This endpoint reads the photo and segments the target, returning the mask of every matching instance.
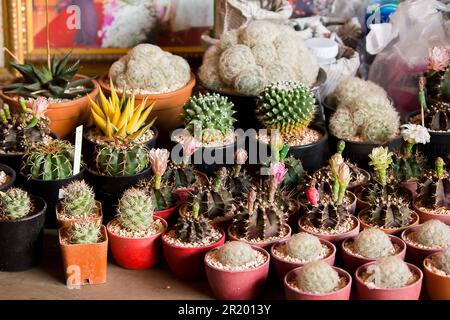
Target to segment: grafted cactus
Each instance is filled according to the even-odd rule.
[[[448,173],[444,169],[445,164],[443,159],[439,157],[436,160],[435,164],[436,166],[435,171],[428,180],[424,183],[420,193],[421,200],[425,206],[429,207],[433,207],[434,209],[443,208],[450,208],[450,181]]]
[[[205,217],[199,214],[199,204],[197,203],[193,206],[191,215],[184,216],[180,216],[178,220],[173,229],[176,237],[182,241],[186,243],[198,242],[211,237],[214,229],[213,227]]]
[[[387,196],[378,199],[371,206],[366,213],[367,221],[370,225],[375,226],[382,228],[401,228],[410,225],[413,219],[412,212],[409,208],[407,203],[406,203],[401,199],[395,198],[395,196]]]

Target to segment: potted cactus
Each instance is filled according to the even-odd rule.
[[[21,271],[29,269],[35,266],[40,262],[42,257],[44,224],[45,220],[46,203],[42,198],[31,196],[24,190],[16,188],[11,188],[4,192],[0,190],[0,271]]]
[[[310,262],[322,260],[331,266],[334,265],[336,253],[336,247],[330,242],[307,233],[301,232],[294,235],[287,240],[272,245],[271,250],[271,255],[276,274],[281,282],[283,282],[285,275],[292,270],[301,267]]]
[[[14,186],[14,184],[16,180],[16,174],[15,170],[8,166],[0,163],[0,191],[4,191]]]
[[[45,200],[47,204],[46,225],[50,227],[56,227],[56,208],[59,198],[60,190],[70,183],[74,181],[83,179],[84,171],[82,167],[79,173],[74,174],[74,159],[75,147],[67,141],[59,140],[50,140],[37,143],[26,151],[22,160],[22,164],[20,174],[25,183],[25,189],[34,195],[40,196]]]
[[[346,270],[353,274],[359,266],[387,256],[396,256],[403,260],[404,260],[406,253],[406,245],[400,238],[387,234],[380,230],[375,228],[371,228],[369,229],[364,229],[360,234],[353,238],[347,238],[342,244],[342,253],[344,265]]]
[[[73,181],[61,189],[63,197],[59,202],[56,208],[56,217],[59,227],[68,227],[75,223],[85,221],[92,221],[102,225],[103,216],[101,203],[95,200],[95,195],[92,187],[91,187],[83,180],[79,181]]]
[[[423,277],[422,271],[417,267],[411,264],[405,262],[398,257],[394,256],[388,256],[380,259],[374,262],[370,262],[359,267],[355,274],[356,286],[358,298],[362,300],[418,300],[420,295]]]
[[[246,150],[241,148],[236,151],[234,157],[235,163],[233,168],[225,172],[224,183],[225,189],[229,190],[232,196],[235,200],[240,199],[246,196],[253,186],[253,177],[243,168],[248,158],[248,154]],[[221,168],[218,172],[223,172],[224,169],[227,170],[226,168]],[[296,173],[292,169],[292,176]],[[294,181],[294,178],[290,179]]]
[[[425,282],[427,292],[430,298],[434,300],[450,300],[450,246],[448,248],[440,252],[432,254],[425,259],[423,265],[424,266]]]
[[[287,300],[349,300],[351,291],[352,277],[346,271],[330,265],[323,261],[317,261],[306,264],[305,266],[294,269],[287,273],[284,279],[284,283],[285,295]]]
[[[159,261],[161,252],[161,234],[167,230],[167,223],[164,219],[154,216],[155,209],[154,204],[154,200],[151,195],[146,190],[135,188],[129,188],[123,195],[119,201],[117,209],[117,217],[108,224],[107,228],[111,252],[117,264],[128,269],[148,269],[154,266]]]
[[[210,250],[205,256],[205,265],[208,282],[216,298],[223,300],[247,300],[256,299],[262,292],[265,286],[265,283],[269,273],[270,257],[268,253],[264,249],[257,247],[253,247],[246,243],[239,241],[230,241],[220,247]]]
[[[450,226],[449,226],[438,220],[428,220],[428,221],[420,225],[409,228],[404,231],[401,236],[407,247],[407,259],[417,265],[421,266],[424,259],[429,255],[437,252],[449,246],[450,246]]]
[[[59,229],[59,244],[60,244],[65,275],[67,284],[73,286],[101,284],[106,282],[108,243],[108,236],[105,227],[95,222],[84,222],[75,223],[69,227]]]

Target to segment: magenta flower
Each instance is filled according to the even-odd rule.
[[[428,62],[428,65],[429,71],[436,72],[445,71],[448,67],[450,63],[450,54],[448,49],[444,47],[435,47],[429,50]]]
[[[307,199],[310,203],[311,205],[316,206],[318,205],[319,195],[319,194],[318,190],[314,187],[309,187],[306,191],[306,195]]]
[[[197,142],[195,138],[191,136],[190,136],[188,137],[187,137],[181,142],[183,150],[183,156],[186,157],[190,157],[197,149]]]
[[[286,169],[284,163],[280,162],[275,162],[277,163],[272,163],[272,164],[269,169],[269,175],[273,176],[274,180],[275,181],[277,185],[279,185],[283,182],[285,175],[288,171],[287,167]]]

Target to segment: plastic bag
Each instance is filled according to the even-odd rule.
[[[448,46],[450,42],[448,23],[444,19],[441,11],[448,11],[450,8],[437,0],[408,0],[399,4],[397,11],[391,17],[390,24],[376,24],[367,37],[367,49],[369,53],[377,54],[369,73],[369,79],[384,87],[400,112],[405,113],[413,111],[419,107],[417,96],[418,92],[418,77],[427,70],[427,58],[429,49],[435,46]]]

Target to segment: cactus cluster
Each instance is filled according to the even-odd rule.
[[[286,243],[285,246],[286,253],[291,257],[303,261],[313,261],[318,260],[322,253],[323,249],[322,245],[320,241],[316,236],[303,232],[301,232],[292,236]]]
[[[61,140],[51,140],[37,143],[29,149],[28,149],[22,160],[21,173],[28,178],[39,180],[57,180],[69,178],[73,175],[73,168],[75,147],[68,142]]]
[[[101,225],[95,222],[77,222],[72,225],[67,231],[67,239],[70,244],[91,244],[98,243],[102,237],[101,230]]]
[[[392,253],[394,247],[388,235],[382,231],[373,227],[368,229],[364,229],[354,240],[353,245],[354,250],[359,254],[365,257],[372,259],[377,259],[388,256]]]
[[[319,71],[319,65],[317,59],[310,51],[302,39],[298,37],[293,29],[268,21],[254,20],[242,29],[229,31],[223,34],[219,42],[208,49],[205,53],[202,65],[199,70],[199,78],[204,85],[211,89],[231,89],[241,94],[256,96],[268,85],[274,82],[285,81],[298,81],[308,86],[312,86],[316,81]]]
[[[299,270],[298,274],[296,279],[297,285],[301,290],[305,292],[319,294],[323,294],[331,292],[337,289],[339,285],[339,275],[336,270],[335,270],[325,262],[321,261],[317,261],[315,262],[311,262],[307,264]]]
[[[448,275],[450,275],[450,245],[448,248],[439,253],[435,256],[433,257],[434,259],[433,260],[435,263],[437,268],[438,268],[443,271]]]
[[[327,100],[335,107],[342,106],[346,106],[353,101],[360,98],[365,99],[365,97],[373,95],[377,96],[381,98],[388,99],[387,93],[382,87],[371,81],[366,81],[360,78],[356,77],[350,77],[344,81],[340,82],[333,93],[329,96]]]
[[[369,276],[367,280],[370,282],[374,283],[377,288],[400,288],[406,286],[410,281],[413,275],[408,265],[404,261],[399,258],[395,256],[388,256],[390,257],[385,257],[378,260],[372,265],[369,266],[366,271]]]
[[[442,222],[438,220],[429,220],[421,225],[416,231],[411,234],[414,240],[422,245],[429,247],[437,247],[444,248],[450,245],[450,227]]]
[[[5,218],[9,220],[17,220],[26,217],[33,209],[33,205],[31,200],[27,192],[21,189],[17,188],[12,188],[4,192],[0,192],[0,218]]]
[[[240,241],[230,241],[221,246],[217,251],[217,257],[221,264],[223,265],[235,267],[244,266],[256,260],[257,251],[248,244],[244,242]]]
[[[65,214],[75,218],[86,218],[96,211],[94,211],[96,207],[95,197],[93,189],[83,180],[81,181],[74,181],[72,182],[62,189],[64,197],[61,202],[62,208]]]
[[[144,190],[136,188],[131,188],[126,190],[120,199],[117,209],[117,216],[121,226],[130,231],[145,231],[149,229],[154,221],[153,216],[154,211],[153,200],[149,194]]]
[[[448,173],[444,167],[445,164],[443,158],[437,158],[435,162],[435,170],[422,185],[420,191],[420,202],[428,208],[438,209],[441,208],[450,208],[450,178]]]

